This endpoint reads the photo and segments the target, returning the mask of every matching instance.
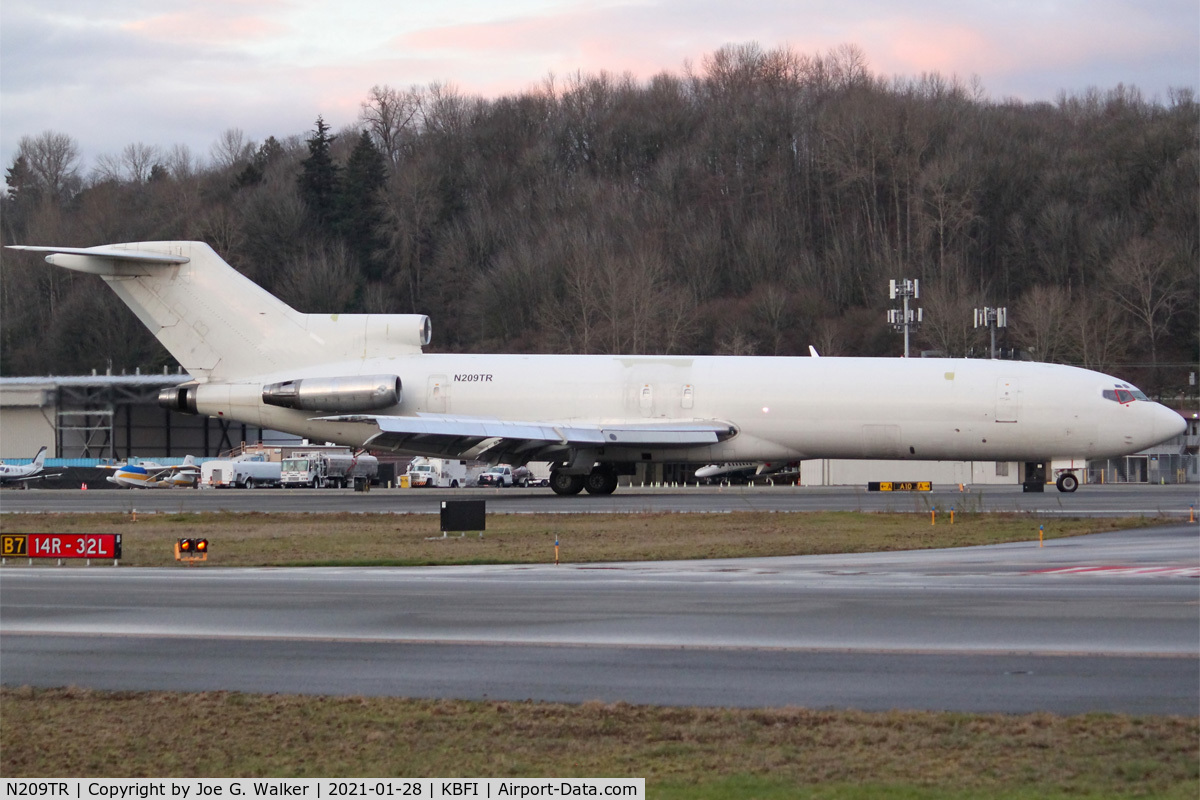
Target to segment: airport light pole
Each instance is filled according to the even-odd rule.
[[[990,356],[993,361],[996,357],[996,329],[1007,327],[1007,318],[1006,307],[985,307],[974,309],[974,327],[987,326],[990,331]]]
[[[897,332],[903,331],[904,337],[904,357],[908,359],[910,352],[910,330],[918,326],[922,320],[923,314],[922,308],[910,309],[908,299],[919,299],[919,281],[915,279],[890,280],[890,299],[902,298],[902,309],[892,309],[888,311],[888,321]]]

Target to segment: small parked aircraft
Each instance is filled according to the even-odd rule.
[[[799,465],[795,462],[730,462],[719,464],[711,464],[698,468],[695,472],[695,478],[716,482],[731,480],[750,481],[758,477],[777,475],[783,473],[798,473]]]
[[[106,479],[110,482],[124,487],[137,488],[163,488],[194,487],[199,479],[200,467],[196,464],[193,456],[187,455],[182,465],[166,466],[150,461],[141,461],[135,464],[113,465],[114,473]]]
[[[43,474],[47,448],[42,446],[29,465],[11,465],[0,462],[0,485],[32,480],[38,480],[48,477],[50,473]]]

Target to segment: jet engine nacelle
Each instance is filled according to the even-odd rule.
[[[170,410],[184,413],[197,414],[197,398],[198,384],[162,388],[158,396],[158,404]]]
[[[335,412],[363,412],[395,406],[401,402],[402,386],[400,378],[394,375],[359,376],[306,378],[270,384],[263,387],[261,400],[267,404],[296,410]]]

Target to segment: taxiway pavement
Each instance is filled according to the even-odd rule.
[[[698,705],[1080,713],[1094,711],[1194,715],[1200,712],[1200,538],[1196,524],[1180,524],[1075,538],[948,550],[687,562],[405,568],[232,569],[12,568],[0,570],[0,679],[5,685],[84,686],[107,689],[217,690]]]

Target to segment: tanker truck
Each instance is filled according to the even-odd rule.
[[[297,451],[292,452],[288,458],[283,459],[280,480],[282,486],[289,488],[309,487],[314,488],[345,488],[359,478],[374,481],[378,474],[378,458],[365,453],[357,454],[350,451]]]

